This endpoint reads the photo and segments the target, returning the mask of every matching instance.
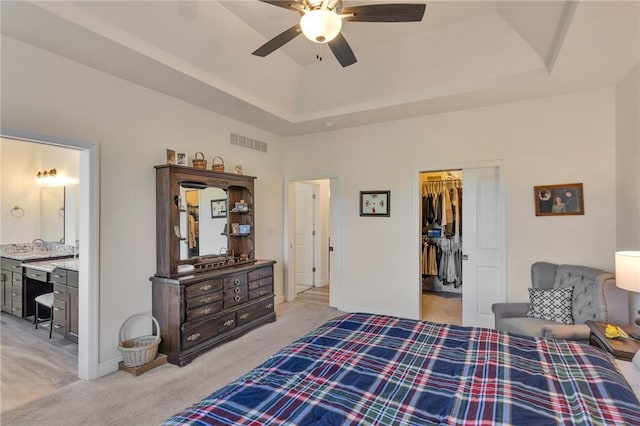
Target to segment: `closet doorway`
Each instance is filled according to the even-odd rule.
[[[330,238],[330,217],[333,206],[330,205],[331,179],[292,181],[289,202],[292,221],[289,226],[290,263],[293,267],[288,277],[291,281],[286,287],[287,300],[300,300],[330,306],[330,256],[331,248],[329,244]]]
[[[463,284],[462,263],[462,190],[463,174],[462,170],[445,170],[420,173],[420,207],[421,257],[420,276],[421,274],[422,319],[435,322],[462,325],[462,288]]]
[[[457,280],[450,284],[442,283],[442,289],[452,285],[455,290],[457,285],[462,291],[462,326],[494,327],[494,317],[491,309],[492,303],[506,302],[506,233],[505,186],[502,160],[446,165],[439,167],[422,167],[416,171],[416,196],[418,205],[416,209],[417,236],[419,241],[420,259],[416,264],[419,284],[416,289],[422,298],[423,280],[421,275],[435,275],[436,268],[440,279],[451,280],[451,276],[445,275],[454,272]],[[429,221],[437,223],[437,207],[433,205],[433,213],[429,212],[430,205],[426,203],[423,209],[423,192],[422,177],[426,178],[424,194],[429,194],[427,171],[439,173],[439,177],[432,177],[432,181],[443,180],[446,187],[447,180],[454,181],[459,178],[464,189],[454,194],[448,190],[449,197],[457,195],[457,207],[452,202],[451,215],[459,223],[449,230],[440,223],[440,230]],[[437,248],[435,256],[436,264],[435,268],[429,259],[424,260],[434,248],[426,248],[426,255],[423,250],[436,239],[458,239],[461,244],[462,275],[448,263],[446,270],[441,272]],[[430,314],[438,315],[433,308],[429,309],[434,303],[424,303],[421,298],[421,316],[431,319]],[[427,282],[425,290],[434,292],[439,289],[436,282],[431,289]],[[443,316],[432,320],[442,322],[452,322]],[[437,299],[433,302],[440,307],[445,305],[445,301]],[[456,261],[456,252],[445,259]],[[449,216],[449,211],[439,214]],[[448,185],[456,186],[455,181]]]

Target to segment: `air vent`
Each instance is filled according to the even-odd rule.
[[[254,150],[265,153],[267,153],[268,145],[266,142],[264,142],[244,136],[232,133],[230,135],[230,144]]]

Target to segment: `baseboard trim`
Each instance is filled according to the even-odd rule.
[[[105,361],[98,363],[98,377],[101,377],[116,371],[119,369],[118,363],[122,361],[122,357],[121,356]]]
[[[346,305],[342,304],[337,307],[339,311],[351,313],[359,312],[372,314],[392,316],[403,318],[418,319],[411,316],[404,312],[399,312],[384,310],[380,310],[372,309],[369,307],[350,305]]]

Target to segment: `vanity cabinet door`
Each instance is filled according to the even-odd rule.
[[[12,272],[9,270],[1,269],[0,300],[0,309],[4,312],[11,312],[11,298],[12,276]]]
[[[68,285],[67,288],[67,332],[65,335],[66,338],[71,341],[77,343],[78,341],[79,322],[78,313],[78,288]]]

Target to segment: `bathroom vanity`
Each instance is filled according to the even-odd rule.
[[[199,355],[215,346],[239,336],[266,323],[275,321],[273,282],[273,260],[259,260],[255,258],[254,199],[254,177],[168,164],[156,166],[156,207],[157,273],[150,279],[152,283],[153,315],[159,322],[162,340],[158,351],[168,356],[168,361],[179,366],[186,365]]]
[[[35,313],[35,298],[42,294],[54,292],[53,320],[53,331],[70,341],[77,343],[78,339],[78,259],[74,257],[69,247],[58,244],[47,243],[43,246],[30,244],[4,244],[0,251],[1,280],[0,289],[0,306],[3,311],[20,318],[27,318],[31,320]],[[42,312],[40,317],[47,317],[50,313]]]

